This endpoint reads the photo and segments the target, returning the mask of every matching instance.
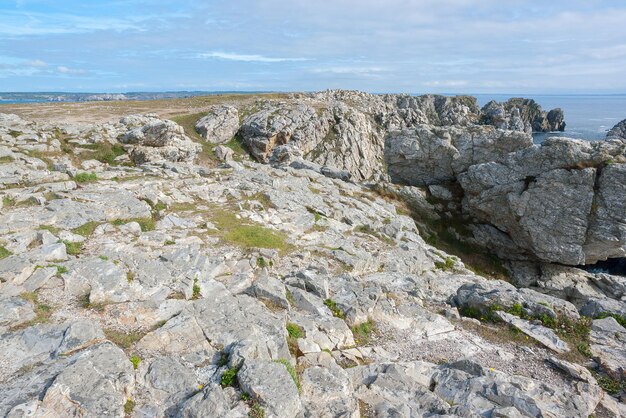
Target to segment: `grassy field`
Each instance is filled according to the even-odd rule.
[[[254,94],[221,94],[183,98],[156,100],[134,101],[115,101],[93,102],[7,104],[0,104],[0,113],[11,113],[16,114],[25,119],[29,120],[49,122],[90,123],[104,122],[117,119],[125,115],[143,113],[155,113],[164,118],[170,118],[176,116],[202,113],[207,111],[210,106],[217,104],[245,105],[259,99],[283,99],[288,97],[289,93],[256,93]]]

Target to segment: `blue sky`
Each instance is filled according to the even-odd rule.
[[[72,91],[105,92],[179,90],[264,90],[295,91],[343,88],[379,92],[530,93],[626,93],[626,1],[590,0],[239,0],[220,1],[206,0],[0,0],[0,91]]]

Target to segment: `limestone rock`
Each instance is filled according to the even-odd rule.
[[[607,139],[619,139],[623,141],[626,141],[626,119],[620,122],[613,127],[607,134]]]
[[[244,392],[261,402],[267,411],[269,416],[274,416],[278,418],[287,418],[297,416],[302,406],[299,397],[298,390],[293,380],[287,371],[286,367],[282,364],[274,362],[247,360],[239,371],[237,376],[239,384]]]
[[[419,125],[413,130],[408,130],[388,135],[385,142],[385,161],[388,167],[388,171],[393,181],[416,186],[430,185],[454,180],[458,174],[464,172],[472,165],[494,161],[502,161],[509,153],[523,149],[532,145],[531,136],[518,132],[497,130],[491,127],[479,126],[462,128],[456,127],[437,127],[426,125]]]
[[[232,139],[237,132],[240,124],[239,115],[237,108],[230,106],[220,105],[222,106],[214,106],[210,108],[208,114],[197,121],[195,127],[196,131],[209,142],[219,144],[225,143]]]

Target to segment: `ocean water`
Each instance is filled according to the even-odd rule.
[[[545,111],[559,107],[563,110],[566,124],[565,132],[539,133],[533,134],[534,142],[539,143],[549,136],[562,136],[593,141],[605,139],[607,131],[620,121],[626,119],[626,95],[497,95],[477,94],[476,96],[480,106],[482,106],[491,100],[501,102],[513,97],[524,97],[534,99]]]

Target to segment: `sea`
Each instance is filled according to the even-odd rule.
[[[567,129],[563,132],[537,133],[533,134],[534,142],[539,143],[551,136],[561,136],[592,141],[603,140],[606,136],[607,131],[620,121],[626,119],[626,94],[608,95],[544,95],[522,94],[473,94],[481,107],[491,100],[502,102],[512,97],[522,97],[534,99],[546,111],[557,107],[563,110]],[[40,102],[55,102],[99,100],[122,96],[126,99],[139,100],[147,100],[217,94],[230,92],[209,92],[196,91],[192,92],[150,92],[126,93],[114,95],[91,93],[0,93],[0,104],[20,104]]]
[[[540,143],[548,137],[557,136],[596,141],[605,139],[608,130],[618,123],[626,118],[626,94],[622,95],[514,95],[502,95],[476,94],[477,101],[481,107],[493,99],[499,102],[505,101],[512,97],[522,97],[534,99],[546,111],[555,108],[561,108],[564,113],[566,127],[564,132],[534,133],[533,138],[535,143]]]

